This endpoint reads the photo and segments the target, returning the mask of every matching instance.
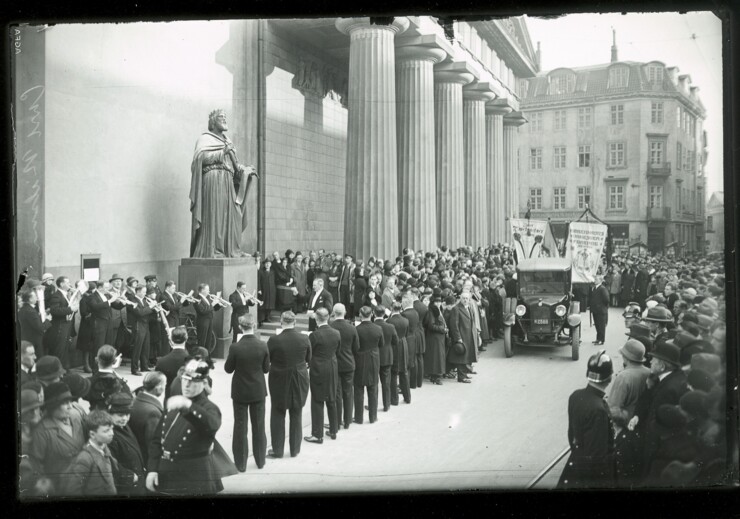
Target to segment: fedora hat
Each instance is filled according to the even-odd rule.
[[[707,341],[699,339],[694,339],[681,348],[681,362],[682,366],[690,365],[694,355],[706,352],[709,352],[713,351],[712,345]]]
[[[68,385],[62,382],[55,382],[45,388],[43,408],[48,411],[51,410],[65,402],[73,400],[74,398],[71,393]]]
[[[57,378],[61,378],[65,372],[60,361],[56,356],[47,355],[40,358],[35,364],[36,370],[36,377],[43,382],[47,382]]]
[[[719,356],[708,350],[694,355],[691,360],[691,370],[700,370],[711,376],[718,375],[722,369],[722,362]]]
[[[21,412],[22,414],[42,406],[42,400],[41,402],[40,394],[30,389],[25,389],[21,391]]]
[[[666,341],[666,343],[675,345],[680,349],[685,348],[689,343],[694,342],[696,338],[691,334],[685,331],[680,331],[672,338]]]
[[[660,322],[664,322],[665,323],[673,321],[673,317],[668,309],[662,306],[656,306],[656,307],[649,309],[644,321]]]
[[[668,341],[664,342],[659,342],[652,353],[652,357],[660,359],[671,364],[676,367],[680,366],[680,349],[675,344],[671,344]]]
[[[697,311],[699,315],[703,315],[707,316],[711,318],[716,318],[716,309],[706,300],[696,306]]]
[[[88,393],[91,386],[91,382],[89,378],[83,377],[76,373],[67,373],[61,381],[67,384],[74,399],[76,399],[85,397]]]
[[[640,340],[642,339],[647,340],[652,342],[650,328],[648,325],[641,323],[635,323],[630,326],[628,331],[625,335],[631,338]]]
[[[679,401],[679,405],[684,412],[694,417],[703,418],[708,417],[707,401],[708,395],[706,392],[699,390],[691,390],[684,394]]]
[[[625,342],[623,347],[619,349],[620,354],[625,358],[631,361],[641,363],[645,361],[644,357],[646,349],[644,345],[639,341],[635,339],[631,339]]]
[[[110,277],[109,282],[113,282],[115,280],[119,280],[123,281],[124,280],[123,277],[118,274],[113,274],[111,278]]]

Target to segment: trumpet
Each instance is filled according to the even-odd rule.
[[[158,312],[161,312],[165,314],[163,315],[168,315],[169,311],[165,310],[161,305],[161,303],[159,303],[152,299],[148,297],[143,298],[149,303],[150,308]]]
[[[111,297],[116,297],[115,301],[120,302],[125,305],[136,306],[137,306],[135,302],[130,301],[125,295],[125,293],[122,289],[122,291],[116,293]],[[112,292],[108,292],[109,295]]]
[[[217,295],[211,294],[209,294],[208,298],[209,297],[212,305],[219,304],[223,306],[232,306],[230,302]]]
[[[192,303],[197,303],[199,300],[194,297],[192,297],[192,291],[188,294],[176,291],[175,294],[181,298],[181,301],[188,301]]]
[[[250,301],[257,305],[262,306],[263,305],[263,301],[259,300],[255,295],[245,290],[245,294]]]

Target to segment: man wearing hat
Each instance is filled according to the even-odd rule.
[[[119,349],[124,342],[128,334],[125,329],[127,313],[125,307],[119,308],[120,305],[111,305],[111,315],[110,324],[106,338],[105,343],[113,346]],[[113,274],[109,281],[115,293],[119,299],[126,298],[126,291],[123,285],[123,278],[118,274]]]
[[[40,409],[42,402],[38,394],[32,390],[26,389],[21,391],[21,412],[20,416],[21,436],[19,470],[18,474],[19,480],[19,491],[21,496],[47,496],[51,491],[50,480],[43,473],[43,468],[37,459],[29,455],[32,443],[32,431],[41,420],[41,414]]]
[[[615,481],[614,432],[609,408],[604,398],[604,393],[612,378],[613,371],[612,362],[604,349],[589,358],[587,369],[587,386],[572,393],[568,403],[568,414],[569,418],[568,437],[571,453],[558,483],[558,488],[608,488],[613,486]]]
[[[681,396],[688,391],[687,377],[680,364],[680,349],[674,343],[662,342],[655,345],[651,361],[651,375],[657,379],[657,383],[651,391],[642,394],[638,400],[636,407],[635,415],[628,424],[629,430],[637,430],[639,435],[643,438],[642,454],[642,472],[646,471],[658,445],[658,432],[656,426],[656,411],[662,404],[678,405]]]
[[[591,312],[596,330],[596,339],[592,344],[599,345],[603,345],[605,340],[605,334],[608,321],[609,299],[609,294],[604,282],[604,275],[597,274],[595,280],[594,288],[589,299]]]
[[[636,405],[640,395],[647,389],[646,382],[651,370],[645,366],[645,346],[637,339],[629,338],[619,351],[622,356],[624,369],[615,377],[611,387],[608,399],[610,411],[616,430],[622,430],[634,415]]]
[[[147,373],[144,377],[142,388],[136,395],[133,403],[129,425],[137,440],[146,467],[148,460],[148,449],[164,411],[160,398],[163,395],[166,383],[166,378],[161,372],[156,371]]]
[[[137,439],[129,425],[129,420],[131,416],[133,405],[133,397],[125,391],[112,395],[108,411],[113,420],[113,439],[109,446],[112,456],[117,460],[121,474],[121,481],[117,489],[119,495],[135,496],[144,494],[145,470],[144,459]]]
[[[40,358],[36,363],[36,379],[42,383],[46,387],[53,383],[60,381],[65,372],[59,359],[54,356],[48,355]]]
[[[399,389],[406,403],[410,403],[411,399],[408,372],[408,346],[406,337],[408,332],[409,322],[402,314],[402,306],[400,302],[394,301],[391,307],[391,313],[386,322],[396,329],[397,343],[393,350],[393,364],[391,370],[390,395],[391,405],[398,405],[399,401]]]
[[[149,316],[149,332],[149,363],[155,365],[157,357],[167,353],[161,350],[162,344],[163,326],[156,311]],[[151,274],[144,277],[146,285],[146,296],[155,301],[161,301],[162,297],[161,289],[158,286],[157,275]]]
[[[631,260],[626,261],[626,268],[622,271],[621,276],[620,306],[627,306],[633,299],[633,292],[636,272],[633,268],[633,264]]]
[[[209,369],[208,363],[196,356],[186,364],[182,377],[182,394],[171,397],[167,402],[167,412],[160,421],[155,438],[150,445],[147,467],[146,488],[153,492],[159,492],[166,495],[193,495],[214,494],[223,490],[222,482],[215,469],[210,452],[215,440],[216,434],[221,425],[221,412],[217,405],[209,400],[205,390]]]
[[[49,301],[51,296],[56,290],[54,283],[54,276],[50,273],[44,273],[41,280],[41,284],[44,288],[44,297],[45,301]]]

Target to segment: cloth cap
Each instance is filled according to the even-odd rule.
[[[605,352],[605,350],[601,350],[589,359],[587,369],[587,379],[592,382],[598,383],[607,382],[611,379],[613,372],[613,367],[611,359]]]
[[[41,395],[38,393],[30,389],[25,389],[21,391],[21,413],[25,413],[34,409],[38,408],[42,406]]]
[[[38,359],[35,365],[36,369],[36,377],[41,381],[48,381],[56,378],[60,378],[65,372],[59,359],[55,356],[47,355]]]
[[[155,275],[148,275],[144,277],[145,282],[154,281],[152,280],[157,280],[157,276]]]
[[[72,395],[75,399],[84,398],[88,393],[91,386],[91,382],[89,378],[83,377],[76,373],[67,373],[62,380],[69,388]]]
[[[133,399],[131,395],[124,391],[122,391],[111,395],[108,411],[109,413],[130,414],[133,407]]]
[[[644,355],[646,350],[644,345],[640,341],[633,339],[629,339],[619,351],[622,356],[627,359],[631,361],[641,363],[645,361]]]

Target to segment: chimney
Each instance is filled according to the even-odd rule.
[[[690,88],[690,98],[695,101],[698,99],[698,95],[699,87],[693,86],[691,87]]]
[[[537,43],[537,50],[535,55],[536,65],[538,71],[541,70],[541,45],[539,41]]]
[[[611,48],[611,62],[613,63],[618,61],[618,56],[616,42],[616,33],[615,29],[612,28],[613,36],[613,44]]]

